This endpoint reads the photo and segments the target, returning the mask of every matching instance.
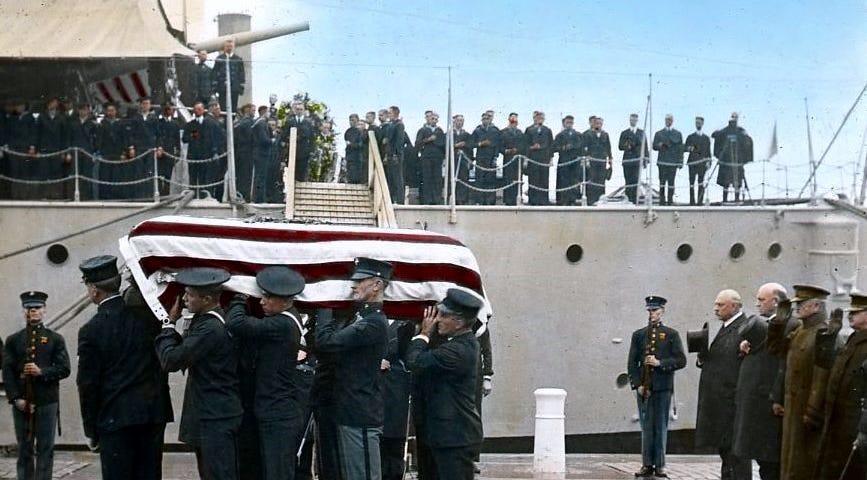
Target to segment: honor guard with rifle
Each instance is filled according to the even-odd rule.
[[[647,296],[645,300],[648,317],[648,325],[633,332],[628,359],[628,374],[631,387],[636,391],[642,442],[642,468],[634,475],[641,478],[668,477],[665,468],[665,457],[670,406],[674,387],[674,372],[685,367],[686,359],[681,339],[677,331],[661,323],[667,300],[659,296]]]
[[[26,323],[25,328],[7,337],[2,365],[4,384],[7,398],[12,405],[14,425],[18,449],[17,480],[52,480],[55,433],[59,433],[59,381],[70,375],[70,362],[63,337],[43,324],[47,294],[37,291],[28,291],[20,295]]]
[[[228,272],[218,268],[187,268],[176,273],[175,282],[186,287],[182,298],[178,298],[169,313],[169,317],[155,341],[157,355],[164,370],[171,372],[185,370],[187,380],[181,421],[179,429],[179,439],[194,448],[200,477],[211,480],[234,480],[238,479],[237,439],[242,417],[242,407],[239,390],[238,359],[235,341],[225,325],[224,312],[220,306],[221,286],[231,278]],[[181,315],[182,302],[192,316],[187,330],[183,336],[174,328]]]
[[[255,351],[246,353],[254,356],[254,392],[252,405],[260,444],[262,480],[278,479],[283,480],[295,478],[296,452],[307,419],[304,415],[306,399],[297,392],[295,381],[295,370],[302,338],[305,332],[300,314],[293,305],[293,299],[305,288],[305,281],[301,275],[285,266],[268,266],[256,274],[256,282],[262,293],[260,304],[265,316],[260,319],[249,315],[246,295],[236,294],[227,312],[226,327],[235,337],[250,342]]]

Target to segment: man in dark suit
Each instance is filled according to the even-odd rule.
[[[213,92],[213,73],[211,68],[206,63],[208,55],[207,50],[197,50],[196,57],[198,61],[192,75],[192,87],[193,101],[196,102],[208,103]],[[225,95],[225,89],[222,94]]]
[[[230,274],[224,270],[213,268],[189,268],[178,272],[174,280],[184,286],[183,303],[193,315],[185,335],[178,334],[174,324],[181,317],[181,297],[176,301],[154,344],[162,368],[169,372],[186,370],[187,378],[181,422],[179,430],[179,439],[195,449],[198,471],[201,478],[219,480],[236,480],[238,476],[237,455],[237,438],[243,412],[239,393],[238,361],[235,343],[224,324],[224,313],[219,303],[223,283],[229,280]]]
[[[154,150],[157,145],[157,117],[151,111],[152,106],[150,98],[146,97],[139,100],[138,110],[132,109],[125,123],[127,146],[127,159],[138,158],[128,167],[132,172],[132,180],[141,180],[153,177],[154,165]],[[132,185],[133,196],[138,199],[153,197],[153,181],[145,181]]]
[[[169,194],[170,190],[172,175],[177,160],[181,153],[181,135],[182,119],[175,115],[175,110],[174,105],[170,102],[166,102],[163,106],[162,113],[157,120],[157,156],[158,160],[157,171],[160,178],[160,193],[162,196]]]
[[[198,101],[193,108],[194,118],[183,127],[183,141],[188,144],[187,159],[191,161],[188,166],[190,186],[197,191],[208,191],[211,197],[221,202],[222,196],[222,188],[223,172],[220,167],[221,162],[216,157],[218,153],[219,127],[216,121],[205,115],[205,105]]]
[[[52,480],[54,444],[59,412],[59,381],[70,375],[70,365],[64,339],[61,335],[47,328],[43,323],[47,294],[35,290],[20,294],[26,326],[6,339],[2,365],[3,381],[7,399],[12,406],[12,414],[18,450],[17,475],[18,480]]]
[[[639,176],[642,167],[646,165],[646,160],[649,156],[644,131],[637,127],[638,115],[634,113],[630,115],[629,122],[630,126],[621,132],[619,139],[618,146],[619,150],[623,151],[622,165],[625,182],[625,192],[627,197],[631,203],[637,204],[637,189],[640,181]]]
[[[58,179],[63,177],[65,163],[72,159],[66,154],[57,153],[69,147],[69,137],[67,120],[59,108],[59,100],[52,99],[47,102],[45,111],[37,118],[37,149],[39,154],[46,156],[32,160],[35,168],[33,175],[35,180],[51,180]],[[41,186],[42,193],[38,198],[57,199],[63,198],[64,188],[62,183],[53,183]]]
[[[172,420],[172,408],[161,369],[153,347],[153,342],[160,329],[160,324],[153,317],[144,322],[127,308],[119,292],[121,281],[114,256],[103,255],[86,260],[79,265],[90,301],[98,306],[96,314],[78,331],[78,355],[79,361],[77,379],[84,432],[92,449],[98,446],[103,478],[110,479],[128,478],[145,480],[161,478],[163,436],[166,422]]]
[[[295,163],[295,181],[306,182],[309,174],[309,160],[312,153],[315,134],[313,124],[306,115],[306,110],[303,102],[297,100],[292,102],[291,106],[293,114],[286,118],[282,140],[285,145],[289,145],[290,137],[292,128],[296,128]]]
[[[251,104],[242,105],[238,120],[233,124],[234,132],[234,140],[236,183],[236,191],[243,196],[245,202],[252,202],[252,188],[254,164],[252,151],[253,145],[253,133],[252,129],[254,121],[254,110],[255,106]]]
[[[419,161],[421,172],[420,200],[422,205],[443,205],[443,164],[445,159],[446,145],[446,135],[441,128],[437,126],[438,117],[432,111],[426,114],[426,123],[418,130],[415,143],[419,156]],[[461,128],[462,136],[461,142],[469,142],[469,134]],[[468,160],[465,158],[460,160],[462,171],[466,169],[466,164]],[[466,186],[459,186],[460,191],[466,191]],[[456,146],[458,142],[457,134],[454,129]],[[459,116],[455,116],[456,123]]]
[[[562,119],[563,130],[554,138],[552,150],[558,153],[557,180],[557,191],[556,196],[558,205],[565,206],[574,205],[576,200],[581,198],[580,184],[583,180],[582,171],[578,159],[583,149],[583,136],[574,129],[574,118],[571,114]]]
[[[589,159],[589,164],[587,168],[587,186],[585,190],[587,195],[587,205],[594,205],[605,192],[605,184],[611,168],[612,153],[609,135],[603,129],[603,118],[594,115],[591,119],[591,129],[583,133],[584,148],[585,154]]]
[[[409,400],[411,388],[411,375],[405,363],[407,349],[415,330],[415,325],[411,322],[388,319],[388,346],[386,354],[382,361],[382,386],[383,402],[387,407],[384,414],[383,431],[380,447],[383,480],[402,480],[406,469],[404,462],[404,451],[407,440],[407,424],[409,412]]]
[[[252,125],[252,151],[254,166],[254,173],[252,199],[253,203],[263,203],[269,201],[277,185],[277,177],[281,175],[279,160],[272,153],[277,139],[274,131],[269,125],[269,110],[267,106],[260,106],[258,110],[259,115]]]
[[[361,184],[367,183],[368,175],[367,153],[364,148],[367,144],[366,139],[366,132],[360,124],[358,114],[351,114],[349,117],[349,128],[344,132],[347,180],[348,183]]]
[[[729,187],[733,187],[735,203],[740,200],[741,190],[746,184],[744,176],[744,165],[753,160],[753,144],[751,138],[742,127],[738,126],[738,112],[733,112],[726,127],[716,131],[711,135],[714,139],[713,152],[718,161],[718,169],[717,184],[723,188],[723,202],[728,202]]]
[[[722,324],[718,332],[710,345],[707,355],[699,358],[696,364],[701,370],[699,386],[695,441],[698,448],[715,448],[722,459],[721,480],[739,480],[751,477],[750,460],[738,458],[732,451],[735,411],[735,396],[740,365],[742,360],[738,330],[747,320],[742,310],[742,301],[740,296],[735,290],[723,290],[718,295],[714,303],[714,313]]]
[[[781,359],[769,353],[767,346],[767,337],[768,323],[776,314],[777,303],[787,298],[786,290],[781,284],[769,283],[761,286],[756,293],[758,316],[751,316],[740,328],[739,335],[741,339],[740,348],[743,358],[739,373],[735,400],[736,408],[733,447],[731,452],[739,458],[746,460],[755,459],[759,465],[762,480],[780,480],[780,453],[782,418],[773,413],[771,400],[772,390],[780,367]]]
[[[422,321],[420,334],[413,338],[407,353],[407,360],[411,371],[427,375],[424,409],[420,414],[424,416],[426,441],[431,450],[438,479],[470,480],[474,478],[473,461],[478,444],[482,442],[482,422],[475,403],[479,356],[479,346],[472,329],[483,303],[476,295],[460,289],[449,289],[445,298],[435,307],[427,307]],[[448,340],[431,349],[431,336],[435,333]]]
[[[705,174],[712,160],[710,139],[702,130],[704,119],[700,116],[695,119],[696,130],[693,134],[688,135],[684,144],[685,149],[688,154],[687,161],[689,175],[690,195],[690,205],[701,205],[703,201],[706,186],[705,181]]]
[[[681,132],[673,128],[673,115],[667,114],[665,118],[665,127],[655,133],[653,141],[653,150],[658,151],[657,160],[657,166],[659,171],[660,191],[660,205],[672,205],[675,191],[675,179],[677,172],[683,165],[683,142]]]
[[[389,109],[390,122],[388,127],[384,133],[383,141],[385,152],[383,159],[385,174],[392,202],[396,204],[403,204],[405,200],[405,188],[403,176],[403,157],[406,143],[405,138],[406,138],[405,127],[400,115],[400,108],[392,105]]]
[[[452,117],[452,145],[454,149],[454,168],[456,173],[455,194],[455,202],[459,205],[466,205],[472,203],[473,199],[470,187],[477,187],[477,171],[473,150],[473,141],[472,134],[464,129],[465,119],[464,115],[458,114]],[[433,114],[432,110],[425,112],[426,124],[430,124],[430,118]],[[436,204],[442,204],[442,194],[434,194],[438,200]],[[446,178],[451,180],[451,173],[446,172]]]
[[[549,168],[551,161],[551,147],[553,143],[553,136],[550,129],[544,125],[545,113],[537,110],[533,115],[534,124],[525,130],[525,139],[530,160],[524,170],[528,178],[529,188],[528,196],[530,205],[546,205],[550,203],[548,198]]]
[[[304,288],[305,282],[301,275],[285,266],[268,266],[256,274],[256,283],[263,292],[260,303],[265,316],[260,319],[248,315],[247,296],[237,294],[227,312],[227,328],[237,338],[251,342],[255,350],[249,353],[254,356],[254,388],[253,411],[257,423],[260,445],[262,478],[266,480],[290,480],[295,478],[296,454],[307,416],[303,415],[307,402],[306,397],[300,395],[295,381],[295,370],[302,339],[307,330],[302,325],[301,315],[293,305],[294,299]]]
[[[686,359],[679,333],[672,328],[662,325],[662,318],[667,299],[657,296],[648,296],[645,300],[649,318],[648,325],[633,332],[628,359],[628,374],[631,387],[636,391],[642,434],[642,469],[634,475],[638,477],[667,477],[665,470],[665,457],[670,404],[674,386],[674,372],[686,366]]]
[[[472,136],[472,143],[475,148],[474,164],[481,168],[476,168],[476,186],[484,190],[472,191],[471,196],[476,200],[470,203],[477,203],[481,205],[494,205],[496,201],[496,191],[490,191],[498,187],[496,174],[497,160],[500,153],[500,130],[493,123],[494,111],[488,110],[482,114],[481,123],[474,130]]]
[[[213,73],[212,92],[222,99],[221,103],[225,105],[230,105],[226,100],[227,66],[228,61],[228,79],[231,83],[229,92],[231,100],[232,111],[237,112],[238,96],[243,93],[245,88],[245,71],[244,60],[234,52],[235,44],[235,40],[231,38],[224,41],[223,46],[223,51],[216,58],[214,62]]]
[[[394,268],[388,263],[368,258],[356,258],[354,271],[350,278],[353,282],[352,297],[358,309],[354,320],[341,330],[331,317],[320,319],[316,328],[316,343],[319,350],[338,354],[334,380],[339,441],[343,478],[355,480],[381,479],[381,461],[379,448],[382,432],[384,409],[380,381],[381,360],[385,357],[388,341],[387,322],[382,309],[383,294]]]
[[[525,140],[524,132],[518,128],[518,114],[513,112],[509,114],[508,121],[508,126],[501,130],[501,152],[503,155],[503,177],[502,182],[505,187],[503,191],[503,201],[505,205],[513,206],[517,205],[519,192],[518,187],[523,180],[517,177],[520,171],[523,176],[523,168],[520,168],[519,163],[524,161],[520,157],[516,158],[517,155],[525,155],[527,146]]]

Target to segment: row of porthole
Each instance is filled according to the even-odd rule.
[[[578,263],[583,257],[583,248],[577,244],[571,244],[566,251],[566,257],[569,262],[574,263]],[[682,243],[676,250],[676,256],[679,261],[686,262],[691,258],[693,251],[692,245],[688,243]],[[729,250],[729,257],[733,260],[737,260],[744,256],[746,252],[746,248],[742,243],[738,242],[732,245]],[[780,243],[774,242],[767,248],[767,257],[771,260],[776,260],[782,253],[782,247]]]

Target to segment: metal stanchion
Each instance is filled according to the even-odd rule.
[[[80,184],[79,167],[78,148],[74,148],[74,153],[73,157],[74,165],[74,202],[80,202]]]
[[[158,202],[160,198],[159,187],[159,182],[158,163],[157,152],[155,148],[152,153],[153,157],[153,192],[154,202]]]

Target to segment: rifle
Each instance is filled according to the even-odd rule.
[[[645,339],[645,344],[644,355],[642,365],[641,382],[641,386],[643,390],[642,398],[646,399],[650,396],[650,392],[652,387],[652,366],[646,361],[648,356],[655,355],[655,343],[651,341],[651,336],[654,329],[651,313],[648,316],[648,322],[647,335]]]

